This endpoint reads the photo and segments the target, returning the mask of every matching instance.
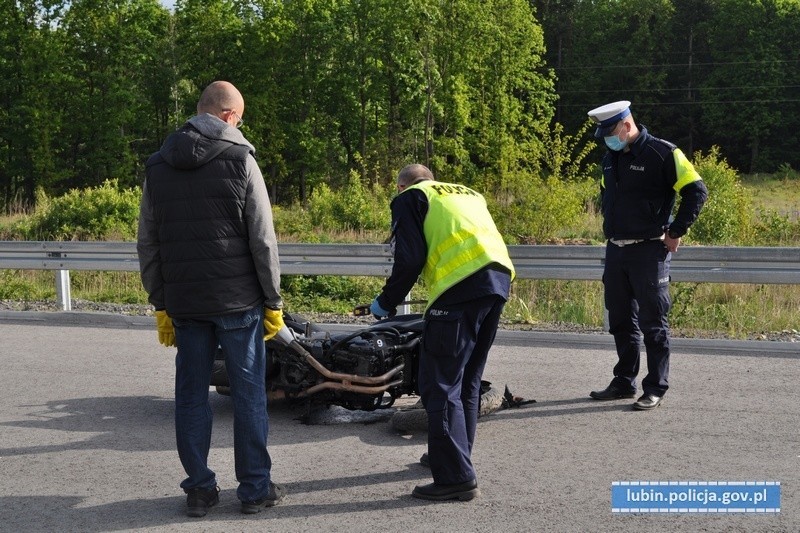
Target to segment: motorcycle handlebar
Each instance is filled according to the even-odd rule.
[[[369,304],[355,306],[353,310],[353,316],[367,316],[371,314],[370,308]],[[408,300],[401,302],[398,306],[423,304],[427,304],[427,300]]]

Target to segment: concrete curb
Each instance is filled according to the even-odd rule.
[[[792,358],[800,358],[800,343],[773,341],[752,341],[716,339],[671,338],[671,348],[673,352],[705,353],[721,355],[741,355]],[[503,345],[512,346],[568,347],[583,348],[605,348],[613,350],[614,346],[613,338],[607,334],[587,334],[543,332],[515,331],[503,330],[498,332],[496,342]]]
[[[139,316],[97,312],[65,311],[0,311],[0,323],[10,323],[30,325],[61,326],[90,327],[97,327],[127,329],[150,329],[155,328],[155,316]]]

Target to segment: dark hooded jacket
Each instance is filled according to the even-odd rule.
[[[138,251],[142,281],[156,310],[165,309],[172,318],[199,318],[241,312],[263,304],[276,308],[282,305],[279,293],[279,260],[270,204],[263,178],[253,156],[254,149],[241,133],[213,115],[205,114],[194,117],[166,139],[161,149],[148,159],[139,219]]]

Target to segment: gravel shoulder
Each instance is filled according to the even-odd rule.
[[[751,332],[745,337],[733,337],[726,332],[714,331],[672,329],[672,337],[679,338],[753,340],[792,342],[800,342],[800,331],[795,329],[779,331],[759,332]],[[134,316],[153,316],[153,309],[150,305],[97,302],[76,299],[72,301],[72,311],[107,313]],[[500,328],[504,330],[519,331],[554,332],[592,334],[607,334],[604,329],[581,324],[567,323],[514,323],[502,320]],[[313,322],[323,324],[344,324],[368,326],[374,322],[373,317],[358,317],[351,315],[298,311],[298,313]],[[0,300],[0,311],[62,312],[56,301],[36,301]]]

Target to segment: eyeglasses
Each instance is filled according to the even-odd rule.
[[[243,119],[241,118],[235,110],[227,110],[236,117],[237,121],[235,125],[235,128],[241,128],[241,127],[244,123]]]

